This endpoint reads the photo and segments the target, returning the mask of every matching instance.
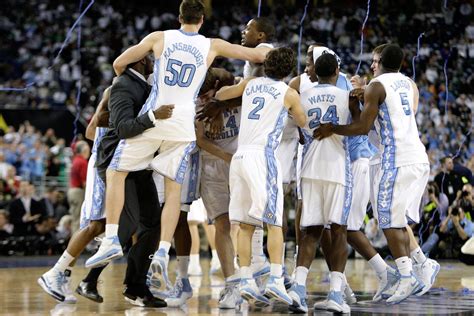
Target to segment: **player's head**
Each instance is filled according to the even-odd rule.
[[[241,43],[243,46],[250,47],[256,47],[259,43],[271,42],[275,33],[275,29],[273,25],[269,19],[265,17],[259,17],[253,19],[249,21],[244,29],[241,34],[242,38]]]
[[[389,44],[385,43],[387,44],[383,44],[376,47],[374,49],[372,52],[372,62],[370,67],[375,77],[379,76],[381,73],[380,60],[383,49]]]
[[[313,50],[315,46],[314,44],[309,46],[308,47],[306,59],[306,65],[304,71],[310,78],[311,81],[313,82],[317,81],[317,79],[314,70],[313,51]]]
[[[404,58],[404,54],[402,49],[398,45],[394,44],[388,44],[382,51],[380,58],[380,64],[384,72],[398,72],[400,69]]]
[[[331,54],[335,56],[338,64],[338,68],[340,66],[341,60],[339,56],[332,50],[325,46],[321,43],[316,43],[314,44],[313,53],[313,62],[317,62],[316,61],[321,55],[326,54]]]
[[[335,55],[328,53],[323,54],[316,60],[314,68],[319,83],[330,83],[334,84],[337,82],[337,78],[339,74],[339,69],[337,59]]]
[[[205,8],[203,2],[200,0],[183,0],[180,5],[179,10],[179,21],[181,24],[202,25],[204,20],[204,16]]]
[[[454,169],[454,165],[453,160],[451,156],[447,156],[440,159],[440,161],[441,165],[445,172],[450,172]]]
[[[154,63],[153,58],[151,54],[149,54],[137,62],[127,65],[127,68],[132,68],[138,72],[145,76],[147,76],[153,73]]]
[[[264,71],[266,76],[273,79],[281,80],[291,74],[295,66],[296,62],[296,56],[293,50],[287,47],[283,47],[279,48],[273,49],[266,55],[264,62]]]

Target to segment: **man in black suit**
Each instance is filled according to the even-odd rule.
[[[19,189],[19,197],[11,202],[8,209],[9,213],[10,221],[14,226],[13,235],[18,236],[34,235],[36,232],[34,225],[35,223],[39,222],[40,218],[46,216],[46,212],[40,203],[33,198],[33,194],[31,186],[28,181],[21,181]]]

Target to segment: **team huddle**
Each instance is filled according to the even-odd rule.
[[[104,300],[97,291],[97,279],[109,261],[123,256],[123,248],[134,233],[138,238],[129,252],[124,296],[132,304],[151,307],[181,307],[193,295],[188,276],[190,236],[186,220],[189,204],[201,197],[209,219],[216,227],[216,249],[226,282],[218,303],[220,309],[235,309],[244,300],[259,306],[269,305],[272,299],[283,302],[295,313],[308,313],[306,285],[310,267],[320,243],[330,272],[330,287],[326,300],[315,303],[314,308],[349,314],[351,305],[357,301],[344,275],[348,243],[365,258],[376,273],[379,283],[373,300],[396,304],[413,295],[421,296],[431,288],[440,269],[439,264],[423,254],[408,224],[419,222],[419,206],[429,175],[429,160],[419,137],[415,119],[418,102],[418,89],[413,81],[399,72],[404,52],[395,44],[384,44],[375,48],[371,67],[374,77],[368,84],[358,76],[349,78],[339,70],[341,61],[334,51],[321,44],[309,45],[305,72],[285,83],[296,65],[296,54],[289,48],[274,48],[270,43],[274,33],[272,22],[265,18],[252,19],[242,33],[242,45],[231,44],[223,40],[206,38],[198,33],[204,18],[204,6],[198,0],[184,0],[180,7],[180,29],[152,33],[120,55],[113,64],[118,77],[111,88],[107,89],[88,128],[94,145],[89,163],[85,200],[81,215],[81,229],[71,240],[66,250],[55,266],[38,279],[40,286],[58,301],[77,302],[70,288],[71,268],[85,246],[101,233],[106,232],[98,251],[86,261],[86,267],[92,269],[75,292],[98,302]],[[284,264],[286,221],[283,206],[285,192],[291,182],[296,182],[298,195],[296,264],[290,277]],[[389,266],[371,245],[361,229],[369,201],[388,242],[396,267]],[[211,66],[217,56],[246,60],[243,76],[235,78],[231,73]],[[169,249],[174,238],[177,255],[177,277],[173,286],[168,277]],[[268,260],[263,252],[263,229],[268,231]]]

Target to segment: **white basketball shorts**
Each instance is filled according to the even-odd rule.
[[[218,217],[229,212],[230,193],[229,186],[229,179],[230,165],[222,159],[203,156],[202,158],[201,185],[200,193],[207,212],[208,219],[212,222]]]
[[[95,153],[90,156],[88,164],[86,183],[85,194],[85,198],[82,205],[81,209],[80,222],[80,229],[87,227],[90,221],[105,219],[105,184],[99,176],[97,170],[94,166],[96,161],[96,155]]]
[[[298,144],[298,139],[288,139],[282,140],[276,152],[276,155],[281,167],[282,171],[282,178],[283,184],[288,184],[296,180],[296,162],[295,158],[297,154]]]
[[[360,158],[352,163],[352,170],[353,180],[352,195],[351,210],[349,214],[347,225],[348,225],[347,229],[350,231],[357,231],[361,229],[366,214],[367,206],[369,201],[370,189],[369,160],[368,158]]]

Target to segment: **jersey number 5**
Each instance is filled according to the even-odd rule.
[[[170,86],[175,86],[177,83],[179,87],[189,87],[192,82],[196,70],[196,66],[192,64],[183,64],[179,61],[174,59],[169,59],[166,69],[166,71],[170,73],[170,75],[167,75],[164,79],[165,83]]]
[[[401,102],[404,112],[407,116],[411,114],[411,106],[409,100],[407,96],[407,93],[401,92],[403,93],[399,93],[401,101]]]
[[[330,122],[336,126],[339,122],[339,118],[337,114],[337,110],[335,105],[330,105],[332,106],[329,106],[326,112],[322,118],[322,121],[326,122]],[[314,118],[309,122],[309,128],[312,129],[319,127],[321,119],[321,116],[322,112],[320,108],[315,108],[308,110],[308,117],[312,117],[314,114]]]
[[[249,119],[255,120],[259,120],[260,116],[261,115],[256,113],[261,110],[264,106],[265,99],[262,97],[255,97],[252,102],[252,104],[258,105],[249,113],[248,118]]]

